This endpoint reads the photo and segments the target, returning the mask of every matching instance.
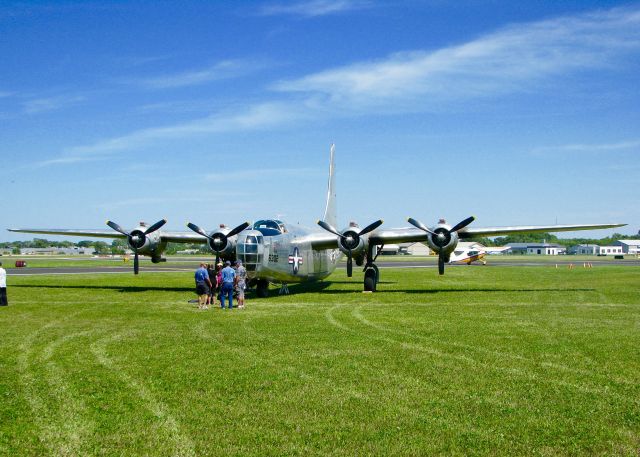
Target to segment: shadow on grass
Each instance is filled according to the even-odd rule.
[[[419,294],[454,293],[477,292],[500,293],[507,293],[554,292],[586,292],[595,291],[595,288],[498,288],[479,287],[475,288],[426,288],[414,289],[398,288],[390,290],[378,290],[378,294],[398,293]],[[361,288],[353,289],[326,290],[329,287],[336,284],[349,284],[360,287],[363,287],[356,282],[348,281],[332,281],[328,282],[301,283],[289,286],[291,294],[306,293],[321,293],[330,295],[351,294],[355,292],[361,292]],[[378,285],[393,284],[397,284],[392,281],[380,281]],[[271,290],[277,292],[277,287]]]
[[[15,288],[33,288],[56,289],[76,289],[99,290],[112,290],[125,293],[132,293],[153,291],[174,292],[191,292],[195,293],[195,287],[173,287],[151,286],[129,286],[107,285],[39,285],[17,284],[10,287]]]
[[[478,288],[434,288],[412,289],[401,288],[389,290],[379,290],[377,294],[401,293],[412,294],[463,293],[468,292],[503,293],[558,292],[589,292],[597,290],[593,288],[494,288],[480,287]],[[130,286],[106,285],[35,285],[17,284],[10,287],[21,288],[66,289],[111,290],[123,293],[136,293],[154,291],[194,293],[194,287]],[[304,283],[289,285],[290,294],[319,293],[334,295],[352,294],[361,291],[360,288],[331,290],[326,288],[338,284],[350,284],[358,287],[357,282],[343,281],[333,281],[329,282],[322,282]],[[279,287],[270,288],[270,297],[277,297]],[[393,284],[395,283],[382,281],[378,284]],[[254,288],[246,291],[255,294]]]

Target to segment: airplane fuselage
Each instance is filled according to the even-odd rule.
[[[247,271],[249,279],[263,279],[270,282],[283,284],[319,280],[329,276],[335,269],[342,255],[340,249],[313,249],[308,235],[312,233],[299,228],[289,232],[281,221],[266,220],[256,222],[251,229],[246,230],[239,234],[236,241],[236,258],[242,261]],[[277,231],[269,227],[261,227],[268,224],[273,225],[278,224],[280,233],[273,233]]]

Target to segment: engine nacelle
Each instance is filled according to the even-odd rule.
[[[218,253],[221,257],[226,259],[235,257],[237,236],[230,238],[226,235],[232,231],[226,227],[211,233],[208,243],[209,248],[214,252]]]
[[[431,228],[431,231],[437,235],[428,234],[427,243],[432,250],[438,254],[443,253],[445,257],[446,261],[448,261],[450,255],[455,249],[458,243],[459,239],[457,232],[451,232],[451,227],[447,224],[441,223]]]
[[[162,241],[159,233],[155,232],[145,235],[144,231],[147,227],[141,226],[130,232],[127,242],[132,250],[136,251],[140,254],[158,258],[166,248],[167,243]]]
[[[359,235],[359,228],[355,225],[351,225],[350,227],[340,232],[344,236],[339,239],[338,248],[346,255],[348,255],[350,250],[354,259],[363,258],[368,242],[368,237]]]

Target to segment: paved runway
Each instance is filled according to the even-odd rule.
[[[14,268],[7,269],[7,275],[12,276],[59,275],[113,274],[133,274],[133,269],[131,265],[125,266],[119,266],[56,267]],[[572,263],[578,268],[583,268],[583,261],[572,261],[566,257],[556,262],[532,259],[520,260],[497,260],[492,262],[490,258],[486,266],[475,263],[469,266],[455,264],[447,265],[447,268],[471,268],[518,267],[553,267],[557,264],[559,268],[567,268]],[[169,264],[141,264],[140,273],[151,272],[192,272],[198,267],[200,260],[187,259],[189,260],[179,261],[182,265],[174,265],[175,259]],[[379,260],[375,263],[382,269],[389,268],[438,268],[434,260],[400,261]],[[640,260],[628,260],[618,261],[611,259],[591,260],[593,267],[614,265],[635,266],[640,266]],[[338,268],[345,269],[345,264],[340,264]],[[362,268],[354,265],[354,271]],[[205,259],[208,263],[211,260]]]

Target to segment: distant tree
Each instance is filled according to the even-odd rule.
[[[93,246],[94,242],[92,241],[87,240],[83,240],[77,243],[78,248],[79,247],[83,247],[84,248],[88,247]]]
[[[114,239],[111,245],[111,253],[114,254],[124,254],[126,250],[126,249],[130,248],[126,240],[120,239]]]
[[[37,248],[45,248],[51,246],[51,242],[45,239],[35,238],[34,239],[30,247]]]
[[[98,241],[93,243],[94,248],[96,253],[99,254],[107,254],[111,252],[111,248],[107,243],[100,241]]]
[[[12,250],[12,254],[16,255],[20,255],[21,251],[20,247],[14,247]]]

